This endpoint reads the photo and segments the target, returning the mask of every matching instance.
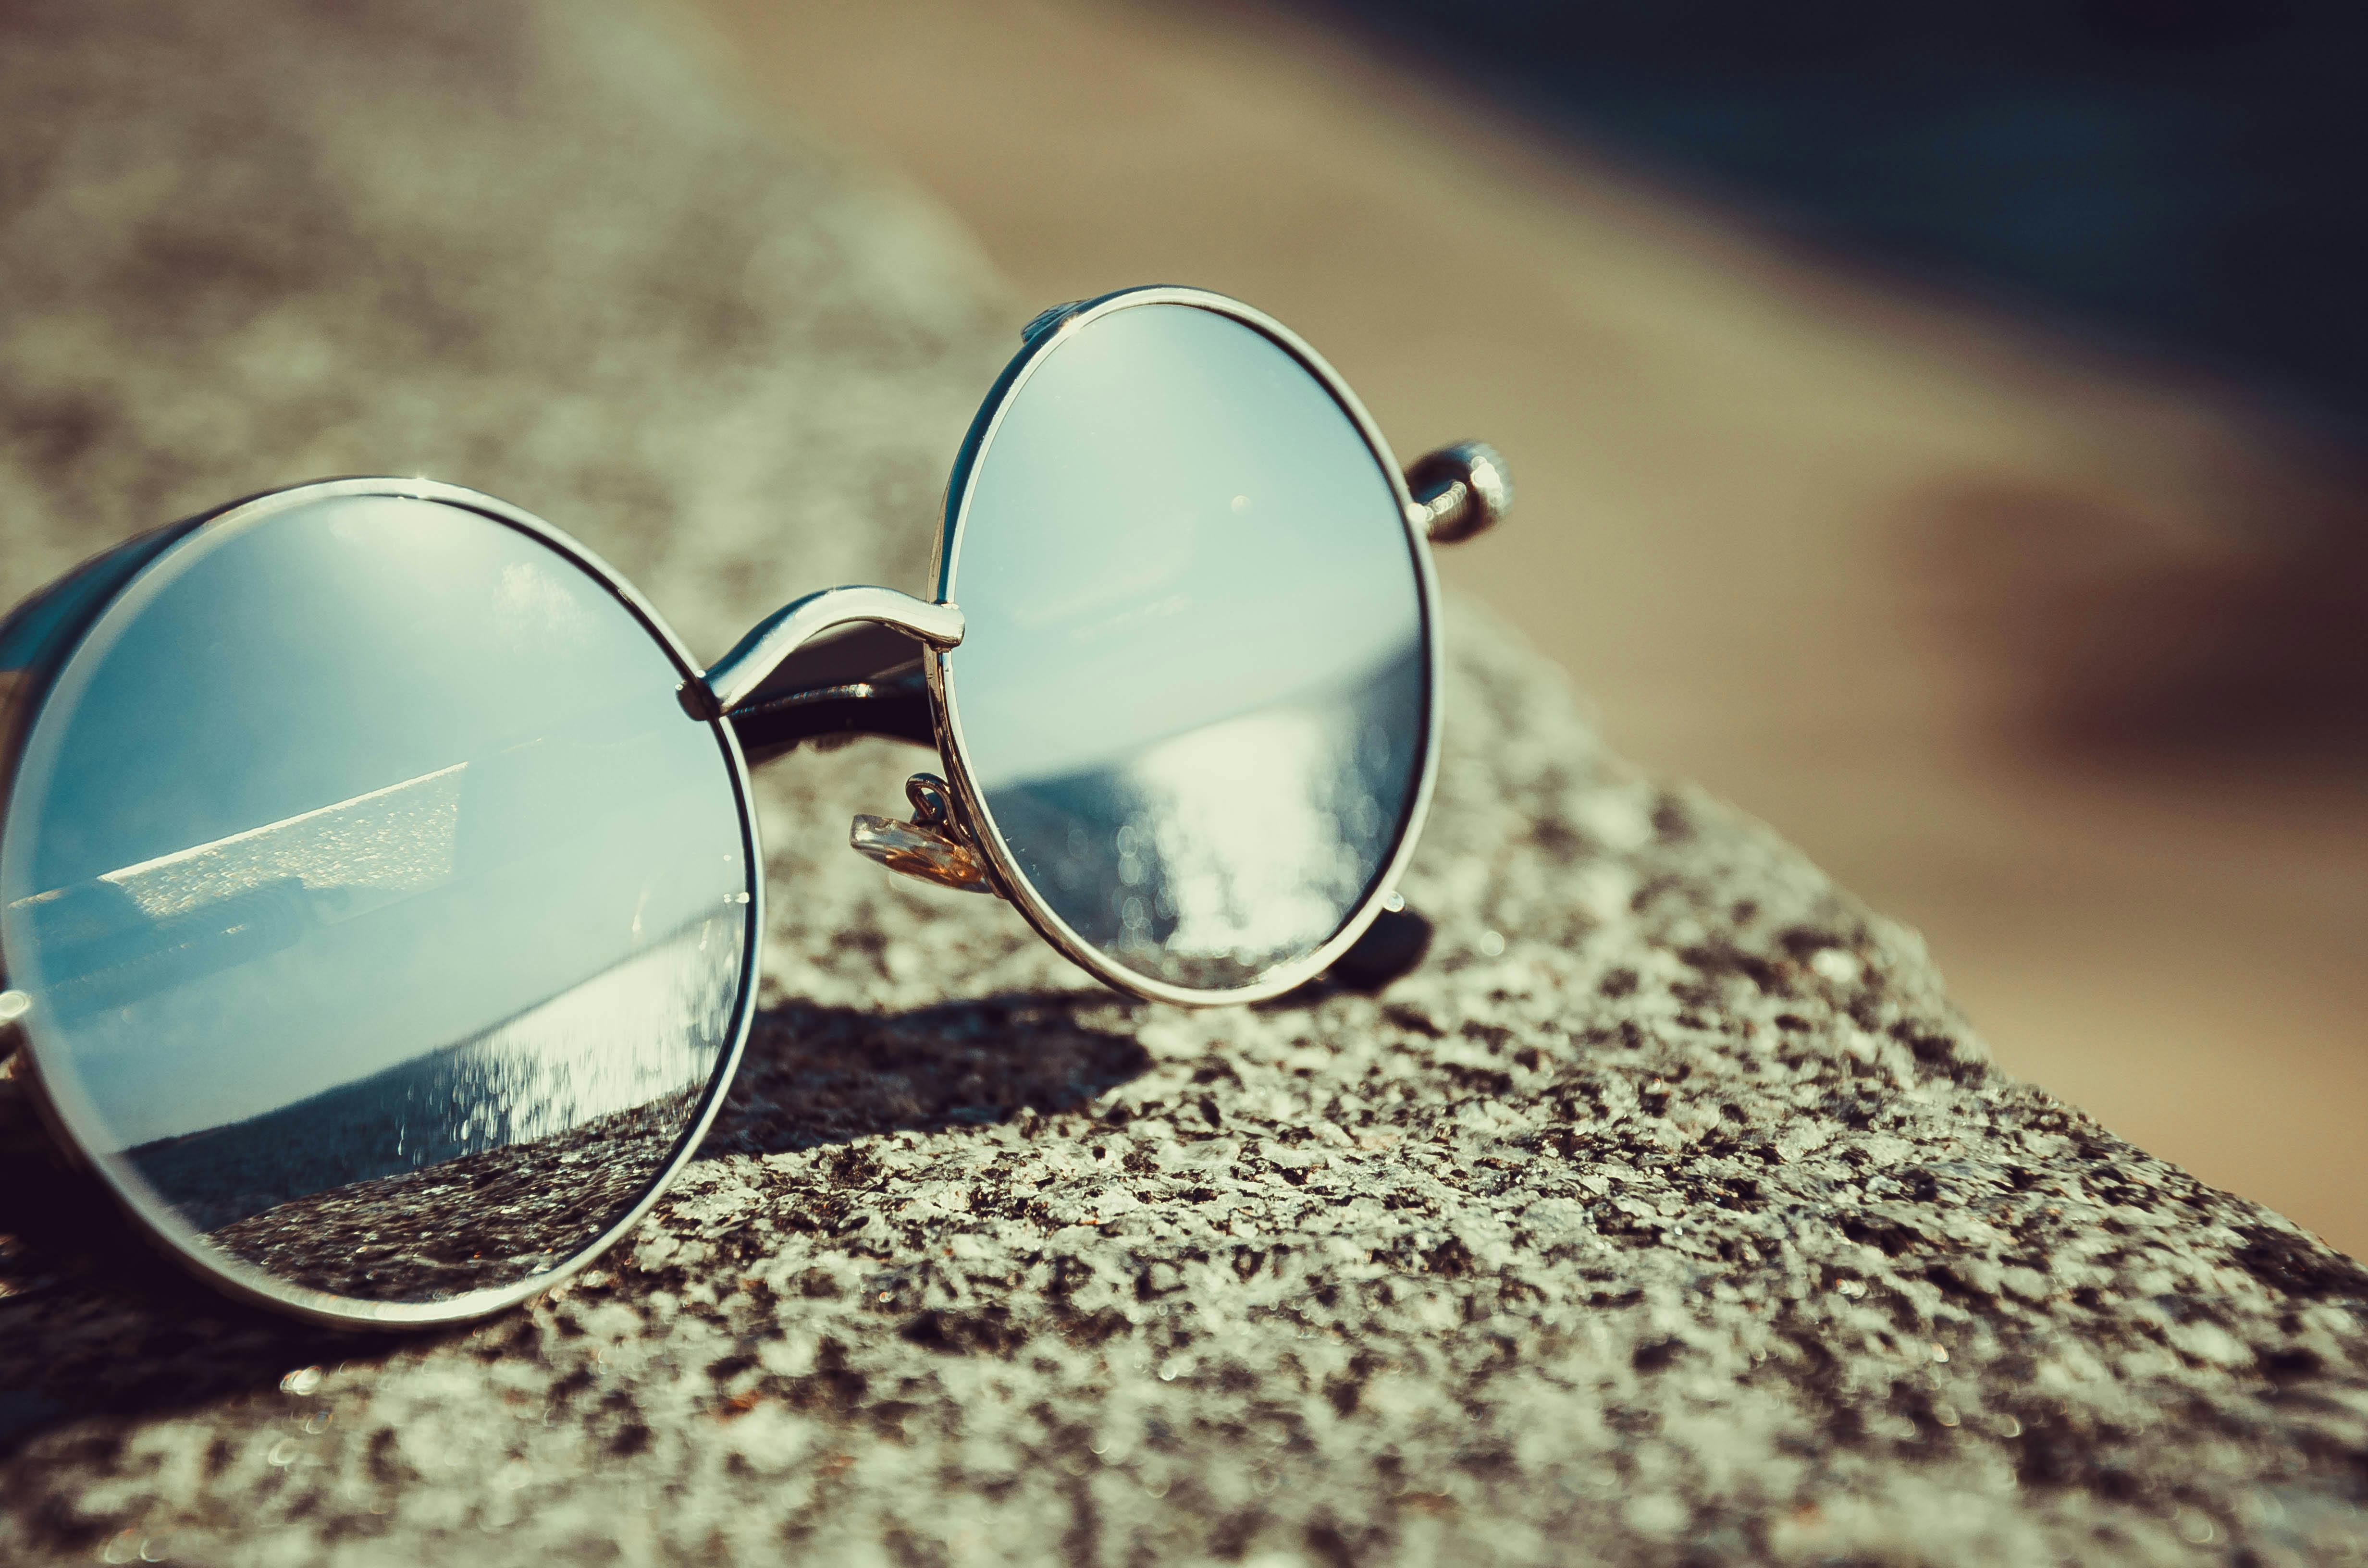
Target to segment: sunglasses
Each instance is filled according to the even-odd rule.
[[[733,1075],[754,1013],[765,891],[747,767],[805,744],[870,734],[936,746],[943,770],[909,780],[910,819],[857,816],[852,846],[897,872],[1003,899],[1076,964],[1122,993],[1189,1006],[1260,1001],[1324,975],[1371,987],[1418,961],[1428,931],[1394,892],[1421,825],[1438,763],[1440,652],[1429,545],[1479,532],[1509,505],[1504,464],[1477,443],[1433,453],[1403,473],[1354,394],[1298,337],[1255,310],[1205,291],[1152,287],[1046,312],[980,407],[950,477],[932,603],[881,587],[833,587],[781,608],[704,673],[635,590],[565,534],[494,497],[427,481],[347,478],[259,494],[130,541],[42,590],[0,623],[0,1018],[17,1046],[6,1065],[73,1165],[94,1175],[147,1237],[209,1282],[256,1302],[344,1325],[417,1325],[481,1317],[558,1283],[632,1226],[694,1153]]]

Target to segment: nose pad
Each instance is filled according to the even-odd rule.
[[[914,812],[914,819],[907,823],[864,813],[852,818],[849,841],[852,848],[893,870],[940,886],[983,893],[996,892],[983,859],[955,822],[946,782],[939,777],[922,772],[908,778],[905,791]]]

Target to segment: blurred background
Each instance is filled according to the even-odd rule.
[[[959,218],[1031,309],[1136,282],[1191,282],[1243,296],[1298,327],[1356,384],[1403,453],[1479,434],[1508,453],[1522,489],[1513,524],[1442,561],[1450,584],[1505,613],[1589,696],[1614,746],[1654,770],[1693,778],[1772,824],[1874,905],[1918,926],[1997,1056],[2142,1145],[2368,1253],[2368,1177],[2356,1153],[2368,1104],[2368,100],[2356,87],[2368,14],[2326,0],[1998,0],[1977,6],[1691,0],[1373,0],[1346,7],[1148,0],[658,0],[751,102],[894,170]]]

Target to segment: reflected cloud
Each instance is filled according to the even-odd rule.
[[[91,881],[20,899],[10,909],[42,942],[46,1007],[63,1017],[82,1016],[179,984],[198,973],[243,962],[260,948],[290,946],[306,926],[346,920],[447,883],[455,876],[464,764],[455,766],[256,828],[108,872]]]
[[[140,912],[153,919],[165,918],[289,877],[314,894],[347,894],[342,913],[359,913],[352,899],[373,892],[393,899],[438,885],[453,874],[463,767],[455,766],[254,830],[107,873],[99,880],[122,890]]]

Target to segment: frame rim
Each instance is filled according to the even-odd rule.
[[[204,1285],[243,1301],[343,1329],[407,1330],[474,1322],[547,1291],[590,1266],[639,1223],[696,1154],[734,1078],[752,1026],[759,986],[765,925],[765,866],[746,757],[728,722],[705,721],[717,738],[733,788],[748,880],[748,921],[731,1038],[677,1147],[641,1197],[618,1219],[553,1267],[508,1284],[485,1287],[433,1301],[374,1302],[288,1283],[202,1242],[197,1233],[85,1146],[51,1095],[32,1030],[20,1028],[17,1049],[31,1070],[22,1076],[38,1114],[63,1154],[94,1177],[143,1240]],[[249,526],[302,504],[345,497],[410,499],[453,506],[525,534],[585,571],[632,615],[688,682],[700,679],[699,665],[664,619],[619,572],[571,536],[520,507],[463,486],[415,478],[347,476],[259,492],[175,527],[180,531],[88,608],[70,631],[63,631],[12,701],[5,736],[0,736],[0,825],[13,802],[26,746],[64,670],[105,614],[199,537]]]
[[[1065,957],[1110,987],[1152,1001],[1200,1007],[1256,1003],[1281,995],[1323,973],[1372,926],[1395,894],[1426,824],[1438,773],[1442,722],[1444,665],[1435,565],[1403,470],[1375,421],[1343,379],[1310,345],[1271,316],[1226,295],[1184,285],[1146,285],[1116,290],[1041,315],[981,403],[951,468],[933,562],[936,597],[952,604],[962,546],[980,463],[1021,389],[1048,358],[1085,326],[1121,310],[1169,303],[1204,310],[1250,328],[1284,351],[1326,392],[1356,428],[1391,488],[1414,565],[1425,646],[1425,732],[1419,777],[1393,849],[1361,902],[1334,935],[1308,955],[1268,970],[1246,985],[1218,991],[1184,986],[1132,971],[1084,939],[1045,902],[1017,866],[973,777],[946,659],[961,650],[924,650],[924,670],[939,751],[969,835],[987,859],[994,882],[1038,934]]]

